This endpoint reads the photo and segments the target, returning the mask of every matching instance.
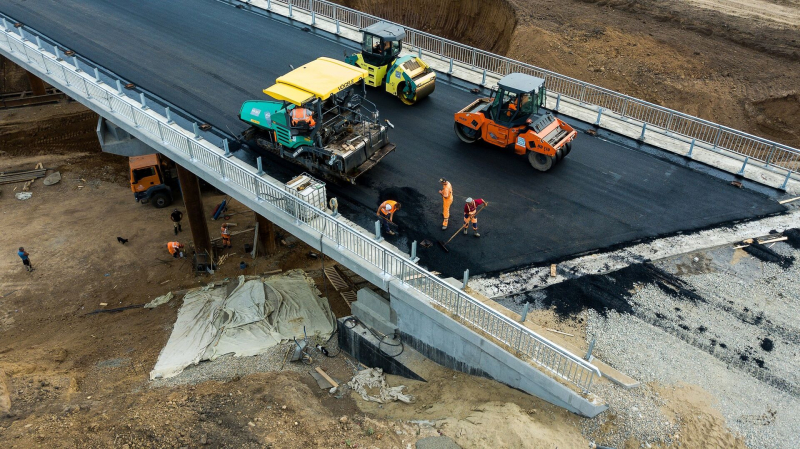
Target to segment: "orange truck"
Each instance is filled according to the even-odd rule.
[[[158,154],[150,154],[148,155],[129,157],[130,171],[130,185],[137,202],[146,203],[150,202],[155,208],[163,208],[168,206],[173,202],[174,196],[179,190],[174,163]]]
[[[549,170],[570,152],[577,133],[571,126],[555,117],[543,108],[546,96],[544,79],[520,73],[512,73],[502,78],[498,83],[498,88],[492,92],[491,97],[478,99],[455,114],[454,132],[464,143],[473,143],[481,139],[491,144],[504,148],[512,146],[516,154],[527,155],[528,160],[535,169],[544,172]]]

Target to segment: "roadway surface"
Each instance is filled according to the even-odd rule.
[[[381,91],[370,90],[368,97],[396,127],[390,136],[399,149],[359,179],[359,186],[329,186],[329,194],[338,196],[343,214],[372,230],[375,210],[384,199],[395,199],[404,205],[396,216],[401,234],[389,240],[406,249],[412,240],[446,240],[462,223],[463,198],[470,196],[487,200],[491,205],[479,216],[480,238],[458,235],[448,246],[448,254],[435,245],[418,253],[424,266],[458,277],[467,268],[475,274],[549,261],[626,242],[784,211],[783,207],[761,192],[730,187],[727,181],[672,160],[658,151],[645,151],[626,139],[596,137],[580,132],[570,155],[548,174],[537,173],[522,156],[480,143],[465,145],[453,134],[453,113],[476,98],[474,94],[450,84],[440,75],[436,90],[429,98],[410,108]],[[246,99],[267,98],[260,92],[282,74],[320,56],[343,58],[343,50],[354,52],[352,44],[328,35],[250,13],[212,0],[139,0],[134,2],[107,0],[4,0],[0,6],[1,11],[225,131],[238,135],[246,126],[238,120],[239,107]],[[449,231],[441,231],[440,176],[452,181],[455,193]],[[267,159],[269,173],[285,182],[293,171]],[[587,125],[568,119],[575,126],[585,130]],[[252,155],[236,155],[252,162]]]

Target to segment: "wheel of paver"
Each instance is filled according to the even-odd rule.
[[[558,148],[555,159],[555,163],[557,163],[561,161],[564,157],[566,154],[564,149],[563,147],[559,149]]]
[[[171,203],[170,199],[168,195],[164,193],[157,193],[150,200],[155,208],[162,208],[166,207]]]
[[[533,168],[541,172],[545,172],[551,169],[555,163],[555,159],[556,158],[532,151],[528,151],[528,159]]]
[[[470,128],[462,124],[456,122],[454,125],[455,134],[456,133],[460,140],[466,143],[473,143],[479,139],[479,131]]]
[[[568,155],[571,151],[572,147],[572,142],[569,142],[564,145],[565,152],[564,150],[564,156]]]

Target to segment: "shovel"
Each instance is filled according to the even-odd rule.
[[[448,250],[446,245],[450,243],[455,236],[464,229],[469,226],[469,221],[467,221],[464,225],[457,230],[446,242],[438,241],[437,242],[445,251],[449,253],[449,250]],[[486,205],[484,205],[476,212],[475,217],[484,209],[485,209]]]

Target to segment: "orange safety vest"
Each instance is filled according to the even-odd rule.
[[[450,182],[446,182],[443,187],[441,193],[443,199],[448,200],[446,199],[451,199],[452,195],[452,186]]]
[[[380,211],[383,215],[388,216],[396,211],[396,206],[397,202],[392,200],[388,200],[383,202],[380,206]],[[392,208],[388,211],[385,209],[386,205],[390,205]]]
[[[222,236],[230,236],[230,232],[229,228],[227,228],[223,226],[221,229],[221,232]]]
[[[167,245],[169,253],[174,255],[174,254],[180,250],[181,244],[178,242],[169,242]]]
[[[307,123],[309,127],[314,127],[315,123],[311,111],[305,108],[297,107],[291,111],[291,122],[292,126],[296,126],[301,123]]]

